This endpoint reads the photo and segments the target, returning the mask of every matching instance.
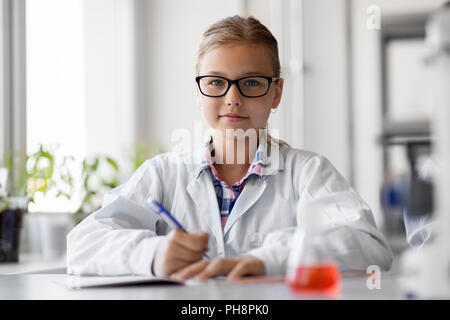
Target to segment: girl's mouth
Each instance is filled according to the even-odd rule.
[[[232,113],[229,113],[227,114],[221,115],[220,117],[227,121],[232,122],[238,122],[243,121],[249,118],[248,117],[248,116]]]

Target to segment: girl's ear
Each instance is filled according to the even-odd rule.
[[[272,106],[272,108],[277,108],[281,100],[282,95],[283,91],[284,80],[283,78],[279,78],[277,82],[275,84],[275,94]]]
[[[196,82],[194,82],[194,87],[193,88],[197,98],[199,97],[199,93],[198,86]]]
[[[200,95],[200,93],[197,85],[195,82],[194,89],[196,97],[196,101],[198,109],[201,110]]]

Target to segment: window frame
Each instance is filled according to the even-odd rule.
[[[26,0],[0,0],[0,15],[2,23],[0,25],[0,89],[3,93],[3,97],[0,101],[0,163],[6,167],[7,157],[12,160],[10,164],[11,168],[8,184],[8,193],[12,195],[17,195],[16,190],[21,179],[21,170],[18,168],[24,168],[26,160],[26,49],[25,8]]]

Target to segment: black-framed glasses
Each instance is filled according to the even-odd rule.
[[[231,80],[221,76],[207,75],[195,77],[195,79],[198,84],[199,89],[202,94],[209,97],[221,97],[226,95],[232,84],[236,84],[237,87],[241,95],[245,97],[254,98],[260,97],[266,95],[272,82],[276,82],[279,78],[264,76],[248,76],[233,80]]]

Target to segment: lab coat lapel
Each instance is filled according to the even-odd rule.
[[[246,184],[238,198],[233,208],[225,226],[224,231],[224,236],[232,226],[242,215],[248,211],[250,207],[254,205],[260,198],[263,194],[266,188],[267,183],[265,178],[258,177],[255,179],[249,179]]]
[[[280,150],[280,146],[277,140],[272,140],[272,144],[263,146],[265,149],[263,162],[264,166],[263,172],[263,176],[255,179],[249,179],[246,183],[233,208],[224,228],[223,234],[226,235],[234,223],[258,201],[263,194],[267,186],[267,178],[272,175],[276,174],[279,170],[284,170],[284,156]]]
[[[219,249],[224,251],[224,236],[230,229],[234,223],[258,201],[263,194],[267,186],[266,177],[274,174],[280,170],[284,170],[284,158],[279,149],[279,145],[277,140],[272,141],[272,143],[268,148],[264,139],[265,149],[263,163],[265,165],[263,176],[257,179],[249,179],[237,200],[235,204],[224,228],[223,233],[220,218],[220,213],[217,202],[217,196],[210,176],[200,171],[202,159],[203,149],[195,153],[195,157],[193,169],[194,178],[190,182],[187,187],[187,191],[195,203],[198,209],[198,214],[202,215],[216,239]]]
[[[223,236],[218,205],[216,196],[212,182],[207,172],[203,172],[200,176],[194,178],[187,186],[187,191],[195,203],[197,210],[196,214],[200,214],[211,230],[218,244],[219,248],[223,249],[224,247]]]

